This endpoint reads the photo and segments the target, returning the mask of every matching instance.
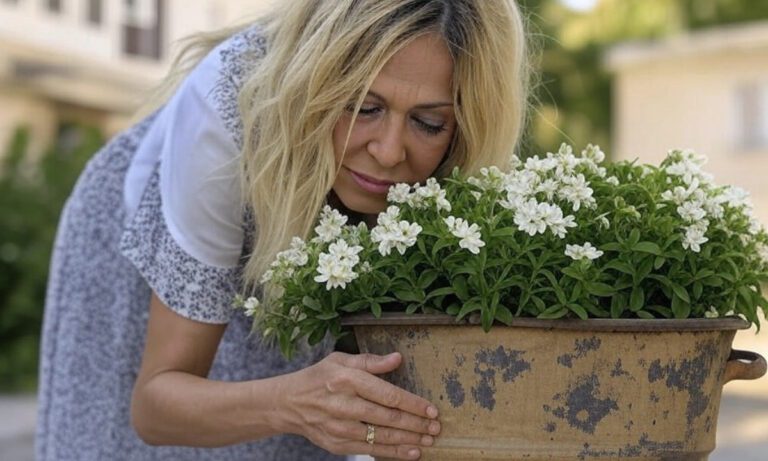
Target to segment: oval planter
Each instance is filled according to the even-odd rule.
[[[755,379],[766,373],[766,359],[755,353],[730,349],[736,330],[748,328],[748,323],[738,318],[671,320],[556,320],[516,319],[511,326],[495,325],[487,334],[477,325],[457,324],[451,316],[386,313],[379,320],[370,315],[347,316],[343,324],[353,326],[360,351],[380,354],[398,351],[404,355],[403,365],[386,379],[437,404],[443,429],[434,446],[423,450],[422,460],[485,460],[570,461],[590,459],[655,460],[706,460],[714,445],[722,386],[732,379]]]

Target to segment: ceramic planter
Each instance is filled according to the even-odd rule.
[[[674,320],[554,320],[516,319],[512,326],[495,326],[486,334],[478,325],[456,324],[452,317],[437,315],[408,315],[386,312],[380,320],[368,315],[348,317],[344,324],[353,325],[360,351],[376,353],[402,352],[404,364],[386,379],[439,405],[443,430],[433,447],[423,451],[422,461],[488,460],[567,461],[593,459],[705,461],[714,447],[722,385],[734,379],[754,379],[766,374],[766,360],[758,354],[730,349],[736,330],[748,328],[748,323],[738,318]]]

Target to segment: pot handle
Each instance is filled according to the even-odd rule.
[[[757,379],[765,375],[767,370],[766,359],[759,354],[754,352],[732,349],[726,365],[724,383],[734,380],[752,380]]]

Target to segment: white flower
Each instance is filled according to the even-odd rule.
[[[720,317],[718,312],[714,306],[710,306],[708,310],[704,312],[704,316],[707,318],[716,318]]]
[[[314,228],[318,239],[322,242],[327,243],[336,239],[342,233],[342,227],[347,221],[347,216],[342,215],[339,211],[327,205],[322,209],[319,225]]]
[[[690,201],[684,203],[677,208],[677,212],[682,219],[687,222],[698,222],[706,217],[706,211],[701,207],[700,203]]]
[[[541,203],[537,207],[545,223],[549,228],[551,232],[560,238],[564,238],[567,233],[567,228],[578,226],[575,222],[575,217],[571,215],[563,217],[562,209],[558,206],[553,204]]]
[[[599,224],[602,228],[607,230],[608,229],[610,228],[610,221],[604,216],[599,216],[598,219]]]
[[[339,240],[331,244],[328,249],[329,254],[336,257],[341,260],[343,259],[348,261],[348,263],[352,266],[356,265],[359,261],[358,253],[364,248],[358,245],[350,246],[348,244],[345,240],[339,238]]]
[[[582,157],[590,160],[596,163],[602,163],[605,159],[605,153],[601,150],[599,146],[591,145],[593,144],[588,144],[586,148],[582,152]]]
[[[690,226],[684,227],[685,235],[682,243],[683,249],[689,249],[696,253],[700,252],[700,246],[709,240],[704,236],[706,229],[706,225],[703,226],[697,223]],[[706,220],[702,221],[706,223]]]
[[[768,265],[768,245],[767,245],[763,243],[758,243],[757,248],[758,255],[759,255],[763,263]]]
[[[480,248],[485,246],[485,242],[481,240],[481,234],[479,231],[479,226],[476,224],[469,225],[467,221],[461,218],[455,218],[454,216],[450,216],[444,219],[444,221],[448,227],[450,232],[456,237],[461,239],[458,245],[462,248],[467,249],[474,254],[479,254]]]
[[[606,182],[612,185],[617,186],[620,184],[619,179],[615,176],[611,176],[607,178],[606,177]]]
[[[560,198],[564,199],[571,203],[573,207],[573,211],[578,211],[583,203],[586,207],[590,208],[596,206],[596,202],[592,195],[593,191],[590,187],[583,174],[579,174],[575,176],[565,176],[560,179],[563,185],[558,194]]]
[[[554,170],[558,165],[558,160],[552,156],[548,156],[547,158],[541,159],[537,156],[533,156],[526,159],[524,169],[530,172],[541,173],[546,173],[551,170]]]
[[[570,257],[575,260],[580,260],[585,259],[592,260],[596,259],[604,254],[604,252],[593,247],[590,242],[586,242],[582,245],[566,245],[565,255]]]
[[[357,277],[357,273],[353,271],[351,266],[347,260],[341,259],[334,255],[326,253],[320,253],[317,271],[319,275],[315,276],[314,281],[321,283],[326,282],[326,290],[339,287],[343,288]]]
[[[512,196],[519,196],[525,198],[527,198],[535,193],[535,189],[540,181],[539,175],[533,171],[527,170],[524,170],[515,172],[505,177],[504,188],[507,192],[510,198],[508,200],[512,201]]]
[[[246,316],[251,317],[255,315],[257,311],[260,306],[260,301],[255,297],[249,297],[244,303],[244,312]]]
[[[538,233],[544,233],[547,227],[547,224],[539,210],[538,203],[535,199],[531,199],[521,203],[517,206],[514,218],[515,223],[521,231],[525,232],[532,236]]]
[[[406,203],[410,195],[411,191],[411,185],[404,183],[399,183],[389,188],[387,200],[393,203]]]
[[[404,220],[398,221],[399,208],[390,206],[386,213],[379,214],[378,225],[371,232],[371,241],[379,244],[378,248],[379,252],[382,256],[386,256],[390,254],[392,248],[396,248],[401,255],[410,247],[416,244],[417,237],[422,230],[421,226],[416,223],[410,223]]]
[[[558,182],[553,179],[546,179],[537,185],[534,192],[539,193],[544,193],[547,199],[548,200],[552,200],[554,197],[558,189]]]
[[[438,210],[444,210],[450,212],[451,210],[451,204],[447,201],[445,192],[441,187],[435,178],[428,178],[425,186],[416,187],[415,194],[421,198],[421,203],[429,199],[433,199]]]
[[[721,193],[724,202],[728,204],[731,208],[738,208],[743,206],[750,207],[749,198],[749,193],[744,189],[739,187],[733,186],[726,186]]]

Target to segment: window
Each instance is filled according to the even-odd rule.
[[[123,33],[123,52],[128,55],[147,57],[160,60],[162,56],[162,41],[164,30],[163,26],[165,13],[164,0],[124,0],[125,14]]]
[[[62,0],[46,0],[46,5],[48,10],[52,12],[59,13],[62,11]]]
[[[96,25],[100,25],[103,19],[102,0],[88,0],[87,7],[87,19],[88,23]]]
[[[768,148],[768,82],[751,82],[740,86],[737,90],[737,123],[738,143],[741,148],[748,150]]]

